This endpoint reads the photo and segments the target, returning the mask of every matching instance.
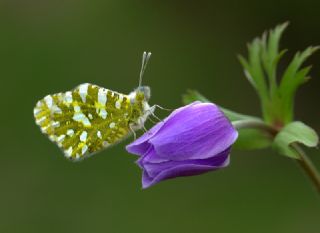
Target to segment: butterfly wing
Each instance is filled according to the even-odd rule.
[[[130,119],[132,108],[128,96],[102,88],[92,84],[82,84],[71,91],[50,95],[39,101],[34,109],[34,114],[36,122],[40,127],[43,133],[45,134],[62,149],[66,157],[76,161],[89,156],[109,146],[114,144],[124,138],[130,133],[130,129],[128,123]]]

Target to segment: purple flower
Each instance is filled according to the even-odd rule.
[[[163,180],[181,176],[187,176],[196,175],[221,168],[226,167],[229,163],[229,155],[232,145],[237,138],[238,134],[229,121],[217,106],[211,103],[195,102],[191,104],[175,110],[163,121],[156,125],[146,133],[126,147],[127,151],[140,156],[137,162],[139,166],[143,169],[143,175],[142,182],[143,188],[147,188]]]

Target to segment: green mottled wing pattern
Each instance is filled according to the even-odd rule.
[[[36,122],[44,133],[63,150],[66,157],[75,161],[80,160],[105,148],[116,143],[126,137],[130,132],[129,124],[133,109],[128,95],[124,95],[107,89],[102,88],[92,84],[82,84],[71,91],[50,95],[39,101],[34,109],[34,114]]]

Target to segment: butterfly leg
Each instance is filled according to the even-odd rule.
[[[150,120],[153,124],[159,123],[157,122],[151,119],[153,118],[149,117],[146,119]]]
[[[160,121],[163,122],[163,120],[156,116],[154,113],[157,107],[158,108],[162,110],[168,111],[172,111],[172,109],[168,109],[163,107],[159,105],[154,105],[147,111],[149,111],[151,116],[152,116],[160,122]]]
[[[165,108],[159,105],[154,105],[151,107],[155,109],[156,108],[162,109],[160,110],[170,111],[171,113],[172,109]]]
[[[150,114],[150,116],[152,116],[160,122],[160,121],[164,121],[158,117],[154,114],[155,108],[156,110],[156,105],[154,105],[148,109],[147,112],[151,113]],[[151,118],[150,119],[152,122]]]
[[[136,134],[131,125],[130,123],[129,125],[130,131],[131,131],[134,137],[134,142],[136,139]]]
[[[143,125],[142,129],[143,129],[145,133],[148,131],[144,125]]]

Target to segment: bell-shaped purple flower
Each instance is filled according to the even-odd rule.
[[[142,182],[143,188],[147,188],[163,180],[181,176],[189,176],[203,173],[225,167],[229,164],[229,156],[232,145],[237,138],[238,134],[230,122],[217,106],[211,103],[196,102],[175,110],[162,122],[160,122],[147,132],[135,141],[128,145],[126,148],[128,152],[141,156],[137,162],[139,166],[143,169],[143,175]]]

